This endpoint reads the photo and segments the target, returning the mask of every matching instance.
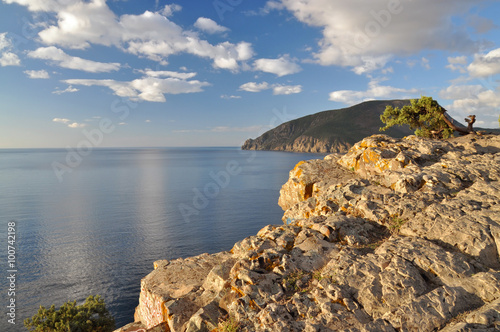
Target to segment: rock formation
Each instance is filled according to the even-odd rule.
[[[500,324],[500,136],[467,136],[444,141],[423,139],[412,136],[397,140],[384,135],[374,135],[355,144],[346,155],[332,154],[323,159],[300,162],[290,173],[290,178],[281,190],[279,204],[284,209],[283,224],[266,226],[255,235],[236,243],[230,251],[168,261],[155,261],[155,270],[141,281],[140,303],[135,314],[136,322],[117,331],[215,331],[222,322],[246,331],[499,331]]]

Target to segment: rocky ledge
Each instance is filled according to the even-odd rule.
[[[223,321],[246,331],[499,331],[500,324],[500,136],[467,136],[444,141],[422,139],[412,136],[397,140],[383,135],[374,135],[356,144],[344,155],[330,155],[321,160],[302,161],[291,171],[289,181],[282,187],[279,203],[284,210],[283,225],[267,226],[254,235],[236,243],[231,251],[155,263],[155,270],[141,281],[140,303],[135,314],[135,322],[117,331],[205,331],[222,330],[218,324]]]

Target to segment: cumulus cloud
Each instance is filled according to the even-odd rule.
[[[220,96],[221,99],[228,99],[226,100],[233,99],[241,99],[241,96],[235,95],[224,95],[226,94]]]
[[[79,91],[80,90],[71,86],[69,86],[64,90],[56,90],[51,93],[59,95],[62,94],[67,93],[71,93]]]
[[[467,68],[469,74],[473,77],[486,77],[491,75],[500,74],[500,48],[496,48],[498,49],[493,50],[486,54],[476,54],[473,61]]]
[[[424,49],[454,51],[472,53],[479,49],[481,43],[472,38],[463,21],[455,20],[456,17],[467,17],[470,8],[477,5],[478,1],[468,0],[445,0],[439,1],[431,0],[409,1],[365,0],[354,1],[334,0],[281,0],[281,5],[293,14],[297,20],[322,29],[323,38],[318,43],[319,50],[314,54],[315,61],[323,65],[334,65],[350,67],[358,74],[365,73],[384,67],[391,55],[405,55],[417,54]]]
[[[169,55],[187,53],[212,60],[214,67],[234,71],[239,70],[240,63],[249,59],[254,55],[251,44],[246,42],[232,43],[227,41],[214,45],[202,39],[195,33],[184,29],[169,19],[174,12],[180,10],[180,5],[169,5],[159,12],[153,12],[147,11],[139,15],[129,14],[118,16],[108,7],[105,0],[93,0],[89,1],[73,0],[64,1],[65,5],[45,4],[40,0],[33,3],[22,0],[9,0],[27,6],[30,10],[39,11],[49,11],[54,12],[57,18],[57,23],[48,26],[39,33],[40,40],[45,44],[64,48],[77,49],[88,49],[92,44],[110,46],[115,46],[129,53],[156,61],[166,65]],[[219,32],[225,29],[213,21],[206,19],[197,21],[197,26],[208,31]]]
[[[64,118],[55,118],[51,121],[59,123],[68,124],[71,120]]]
[[[77,49],[84,49],[90,47],[91,43],[109,46],[112,45],[120,46],[120,37],[122,28],[116,16],[108,7],[105,0],[93,0],[88,2],[78,1],[67,1],[64,5],[50,9],[39,9],[45,11],[51,11],[56,12],[57,18],[57,25],[52,25],[41,31],[39,34],[40,39],[46,44],[51,45],[58,45],[62,47]]]
[[[10,52],[5,52],[0,55],[0,65],[3,66],[19,66],[21,62],[20,61],[19,57],[14,53]]]
[[[405,89],[388,86],[380,85],[380,80],[373,79],[369,82],[367,91],[343,90],[334,91],[330,93],[329,98],[332,101],[339,102],[350,105],[356,104],[365,101],[377,99],[407,98],[419,93],[417,89]]]
[[[444,99],[452,100],[451,104],[446,106],[452,116],[456,117],[459,119],[464,118],[471,114],[477,115],[478,120],[478,124],[490,128],[498,128],[498,109],[500,106],[500,86],[489,88],[483,85],[476,84],[478,85],[453,85],[439,92],[439,96]]]
[[[172,16],[174,12],[181,11],[182,9],[182,7],[180,5],[176,4],[169,4],[171,5],[167,5],[162,9],[161,14],[166,17]]]
[[[194,72],[187,73],[171,71],[156,71],[148,69],[145,70],[139,70],[137,71],[150,77],[170,77],[182,79],[188,79],[192,78],[198,74]]]
[[[448,57],[447,59],[449,64],[445,67],[453,71],[458,71],[461,73],[466,73],[467,71],[465,67],[467,63],[467,57],[465,56],[458,56],[454,57]]]
[[[300,72],[302,69],[296,62],[292,60],[287,56],[283,56],[276,59],[268,59],[264,58],[254,61],[254,69],[274,74],[280,77],[283,76],[292,74]]]
[[[273,94],[276,95],[285,95],[296,94],[302,92],[302,86],[300,85],[293,85],[295,86],[287,85],[281,85],[277,84],[273,86]]]
[[[448,100],[452,103],[445,106],[455,118],[461,119],[471,114],[477,115],[477,125],[485,127],[494,128],[498,127],[498,110],[500,107],[500,86],[494,76],[500,74],[500,49],[496,49],[484,54],[475,54],[472,62],[468,65],[468,59],[464,57],[448,58],[449,65],[447,67],[452,70],[457,70],[463,74],[467,74],[456,80],[446,89],[442,89],[439,93],[440,98]],[[477,84],[470,84],[471,80],[479,83]],[[469,84],[461,84],[459,83],[469,82]]]
[[[202,31],[212,34],[227,32],[229,29],[225,27],[221,26],[211,19],[209,18],[201,17],[197,19],[197,20],[194,24],[195,27]]]
[[[21,62],[19,58],[16,54],[12,52],[12,48],[13,48],[11,40],[7,38],[7,33],[0,33],[0,66],[18,66],[22,63]]]
[[[68,124],[69,129],[70,128],[81,128],[86,126],[86,124],[82,123],[78,123],[74,122],[70,124]]]
[[[145,77],[131,81],[102,80],[92,79],[71,79],[63,81],[70,85],[97,86],[102,86],[107,87],[113,91],[115,95],[129,98],[133,100],[141,100],[153,102],[166,102],[165,94],[173,94],[194,93],[203,91],[203,87],[211,85],[210,83],[193,80],[186,80],[174,77],[163,78],[151,77]]]
[[[86,126],[86,124],[82,123],[73,122],[69,119],[65,118],[55,118],[51,121],[58,123],[61,123],[67,125],[67,127],[72,128],[81,128]]]
[[[39,71],[33,70],[27,70],[23,72],[30,78],[33,79],[49,79],[50,77],[50,76],[47,71],[43,70],[37,70]]]
[[[55,11],[65,7],[66,5],[78,2],[78,0],[21,0],[3,0],[6,4],[11,4],[15,3],[20,5],[25,6],[31,11]]]
[[[95,73],[116,71],[120,69],[120,63],[103,63],[89,60],[78,57],[71,56],[67,54],[62,50],[53,46],[48,47],[41,47],[34,51],[29,52],[28,57],[40,59],[49,60],[53,62],[57,65],[61,67],[71,69],[78,70]]]
[[[253,82],[249,82],[244,84],[239,87],[239,90],[250,92],[259,92],[264,90],[269,89],[269,84],[266,82],[259,83]]]
[[[253,82],[249,82],[239,86],[239,90],[250,92],[260,92],[265,90],[272,89],[273,91],[273,95],[287,95],[294,94],[302,92],[302,85],[289,85],[273,84],[271,85],[266,82],[259,83]]]

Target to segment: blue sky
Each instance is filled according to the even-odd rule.
[[[284,121],[325,110],[346,107],[369,99],[417,98],[422,95],[431,96],[447,108],[452,116],[460,120],[470,114],[476,114],[479,126],[497,128],[500,105],[500,57],[499,2],[474,0],[275,0],[267,1],[229,0],[168,2],[161,0],[0,0],[0,148],[76,147],[85,140],[96,146],[239,146],[248,138],[253,138]]]

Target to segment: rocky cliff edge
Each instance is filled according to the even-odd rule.
[[[231,251],[176,260],[155,262],[155,270],[142,280],[140,298],[135,317],[136,322],[116,331],[217,331],[220,321],[245,331],[499,331],[500,324],[500,136],[467,136],[444,141],[422,139],[412,136],[401,139],[394,139],[384,135],[374,135],[356,144],[344,155],[330,155],[321,160],[302,161],[291,171],[289,181],[282,186],[279,204],[284,210],[283,225],[266,226],[255,235],[236,243]]]

